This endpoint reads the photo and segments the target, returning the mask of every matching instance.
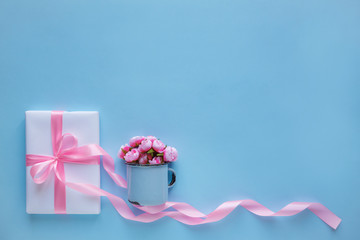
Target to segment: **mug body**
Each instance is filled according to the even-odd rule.
[[[148,206],[159,205],[163,204],[167,201],[168,197],[168,164],[153,165],[149,165],[127,164],[127,171],[128,193],[128,200],[133,204],[144,206]]]

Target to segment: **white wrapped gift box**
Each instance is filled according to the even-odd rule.
[[[26,111],[26,154],[49,155],[53,155],[52,149],[51,130],[51,111]],[[75,112],[63,112],[63,133],[71,133],[77,137],[79,146],[90,144],[99,144],[99,114],[95,111],[79,111]],[[35,184],[30,174],[30,165],[26,169],[26,211],[30,214],[54,214],[54,173],[52,172],[47,180],[41,184]],[[91,196],[83,194],[67,187],[66,190],[66,214],[99,214],[101,209],[100,204],[100,197],[96,196]],[[89,165],[68,163],[64,163],[66,181],[82,183],[88,183],[100,187],[100,165]]]

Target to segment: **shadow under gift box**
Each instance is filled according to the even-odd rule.
[[[127,166],[128,197],[128,201],[133,204],[137,205],[146,206],[152,206],[164,204],[168,199],[168,188],[171,188],[174,184],[176,180],[176,176],[174,170],[168,167],[168,164],[148,165],[130,164],[126,164]],[[168,172],[171,172],[172,175],[170,184],[168,182]]]
[[[49,155],[53,155],[52,149],[51,130],[51,111],[26,111],[26,154]],[[63,112],[63,122],[62,133],[71,133],[77,137],[79,146],[90,144],[99,144],[99,114],[95,111],[78,111],[74,112]],[[26,168],[26,212],[30,214],[54,214],[54,173],[52,172],[47,180],[41,184],[36,184],[31,177],[30,172],[30,166]],[[66,214],[99,214],[101,207],[100,197],[86,195],[66,187]],[[68,163],[64,163],[66,181],[82,183],[88,183],[100,187],[100,165],[89,165]]]

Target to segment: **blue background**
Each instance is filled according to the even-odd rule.
[[[0,239],[105,239],[179,239],[359,239],[359,226],[360,110],[360,27],[360,1],[341,1],[279,1],[222,1],[218,0],[198,1],[184,0],[164,1],[101,1],[77,0],[49,1],[1,0],[0,5],[0,104],[1,109],[0,122]],[[26,215],[25,210],[25,144],[24,110],[99,110],[101,120],[101,144],[115,158],[119,146],[135,135],[155,135],[179,150],[179,160],[173,165],[178,174],[178,182],[170,194],[170,200],[188,202],[207,214],[225,200],[251,198],[276,211],[291,201],[317,201],[322,203],[344,220],[336,232],[308,211],[292,217],[266,218],[259,217],[239,208],[221,222],[199,226],[187,226],[167,218],[151,224],[144,224],[126,220],[119,216],[107,200],[103,198],[101,215]],[[102,170],[102,188],[126,198],[126,192],[116,187]],[[116,158],[119,173],[125,174],[123,166]]]

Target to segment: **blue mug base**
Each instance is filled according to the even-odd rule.
[[[134,205],[139,206],[157,206],[165,204],[167,202],[164,202],[156,204],[142,204],[136,201],[133,201],[128,199],[128,203],[129,202]]]
[[[131,204],[139,206],[141,206],[141,204],[135,201],[128,200]]]

